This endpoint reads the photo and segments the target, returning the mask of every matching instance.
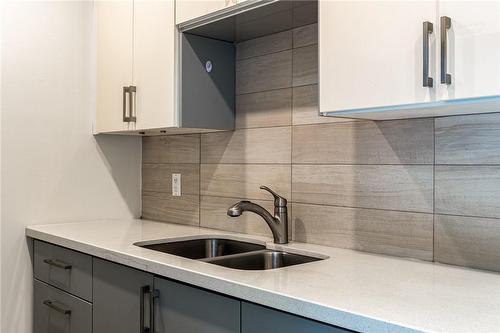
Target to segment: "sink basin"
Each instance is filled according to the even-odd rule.
[[[242,241],[213,237],[215,238],[204,238],[181,241],[162,242],[154,243],[134,243],[137,246],[190,259],[200,260],[209,263],[234,269],[247,270],[266,270],[296,265],[322,260],[319,258],[296,254],[283,251],[272,250],[268,249],[263,245]]]
[[[250,270],[265,270],[278,268],[301,264],[317,261],[323,259],[285,252],[270,250],[263,250],[254,252],[237,255],[206,260],[203,261],[233,269]]]
[[[256,251],[265,249],[265,246],[247,242],[218,238],[204,238],[202,239],[197,239],[182,241],[167,242],[152,244],[135,244],[138,246],[166,253],[191,259],[203,259],[249,252],[252,251]]]

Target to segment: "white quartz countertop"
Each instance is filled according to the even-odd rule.
[[[204,288],[327,323],[362,332],[408,332],[417,331],[440,332],[500,332],[500,274],[472,270],[424,262],[414,261],[301,243],[291,243],[282,247],[273,244],[270,238],[238,234],[209,229],[143,220],[105,220],[101,221],[31,226],[26,229],[27,236],[45,241]],[[213,235],[265,243],[271,248],[284,248],[289,252],[325,254],[329,259],[301,265],[265,271],[242,271],[166,254],[135,246],[134,242],[162,239],[172,239],[193,238],[202,235]]]

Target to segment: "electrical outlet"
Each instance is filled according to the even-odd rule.
[[[181,174],[174,174],[176,173],[172,174],[172,196],[181,196]]]

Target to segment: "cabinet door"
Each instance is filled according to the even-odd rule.
[[[140,271],[121,265],[96,258],[93,259],[93,333],[135,333],[145,331],[141,326],[149,328],[149,299],[144,292],[147,288],[152,291],[153,277],[151,274]],[[144,308],[141,307],[141,299],[143,300]]]
[[[179,332],[186,333],[240,333],[240,301],[179,283],[160,278],[155,278],[154,283],[155,289],[159,292],[159,296],[155,310],[155,330],[159,333]]]
[[[352,332],[338,327],[331,326],[290,314],[268,308],[250,303],[242,302],[241,325],[241,333],[308,333],[312,332],[317,333],[341,333]]]
[[[436,12],[436,1],[319,1],[319,69],[320,111],[325,112],[426,102],[435,100],[434,89],[423,86],[423,21],[435,22]],[[431,60],[435,51],[435,32],[431,37]],[[434,85],[437,84],[433,63],[431,63],[430,76],[434,78]]]
[[[456,1],[440,0],[438,4],[438,16],[448,16],[451,20],[451,26],[447,32],[446,41],[448,45],[447,64],[447,71],[451,76],[451,84],[447,85],[441,84],[439,79],[439,99],[467,98],[496,95],[500,95],[500,1]],[[440,56],[436,59],[440,62]],[[440,48],[438,52],[441,57]],[[436,29],[437,33],[441,30]]]
[[[174,0],[161,1],[141,0],[135,0],[134,5],[134,84],[137,88],[136,97],[136,114],[137,120],[136,129],[149,129],[176,126],[175,105],[175,89],[174,85],[175,75],[175,40],[176,29],[174,19],[175,9]]]
[[[236,0],[176,0],[176,24],[178,24],[200,17],[236,4]]]
[[[132,85],[133,80],[132,76],[133,56],[133,0],[123,1],[95,1],[97,53],[96,116],[96,125],[95,132],[109,132],[133,129],[134,123],[123,122],[123,87]]]

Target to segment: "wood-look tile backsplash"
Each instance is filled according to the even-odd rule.
[[[313,24],[237,44],[236,111],[236,131],[143,138],[143,218],[260,235],[271,235],[267,225],[255,214],[245,214],[238,218],[228,218],[225,210],[232,204],[243,199],[251,200],[272,210],[272,197],[259,189],[259,185],[268,185],[289,199],[292,240],[491,270],[500,271],[500,114],[493,114],[375,122],[319,117],[317,103],[317,25]],[[171,196],[171,173],[182,173],[182,197]]]

